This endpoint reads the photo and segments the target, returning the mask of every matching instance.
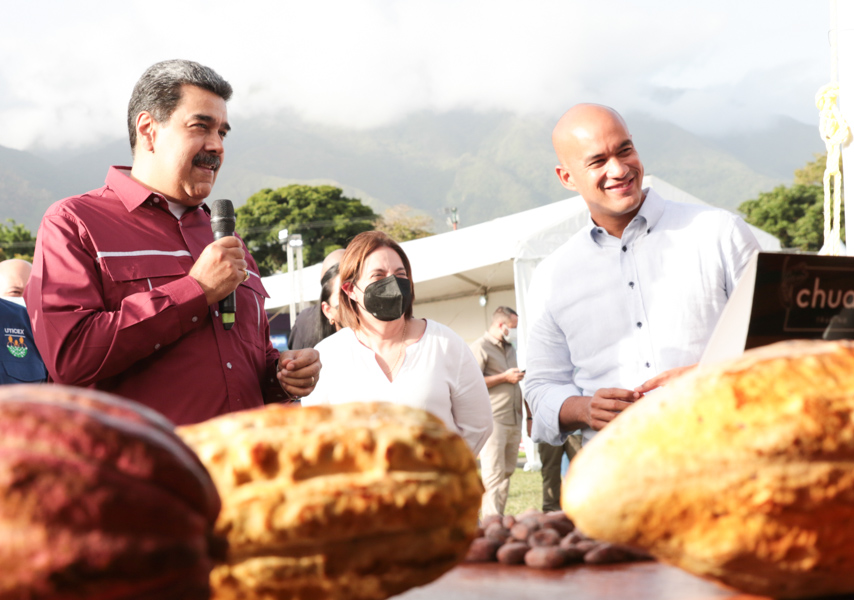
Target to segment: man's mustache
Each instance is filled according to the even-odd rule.
[[[218,170],[221,164],[221,159],[217,155],[204,152],[200,152],[193,158],[193,165],[199,167],[204,167],[211,168],[215,171]]]

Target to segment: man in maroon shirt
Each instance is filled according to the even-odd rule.
[[[214,241],[205,200],[210,193],[224,157],[223,139],[229,130],[226,107],[232,87],[211,69],[190,61],[175,61],[156,63],[145,72],[135,86],[128,108],[128,125],[134,166],[109,168],[105,187],[55,203],[46,212],[39,230],[32,275],[25,295],[36,344],[55,383],[94,387],[137,400],[165,414],[177,424],[195,423],[221,414],[310,394],[321,371],[318,353],[312,349],[279,353],[272,347],[264,305],[266,296],[256,264],[239,238],[230,236]],[[232,292],[236,292],[236,320],[230,331],[223,327],[218,302]]]

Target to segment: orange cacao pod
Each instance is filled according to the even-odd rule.
[[[797,340],[751,349],[738,358],[698,368],[635,403],[592,439],[572,461],[562,489],[562,507],[584,533],[597,539],[644,549],[660,560],[752,595],[777,598],[810,598],[854,594],[854,342]]]

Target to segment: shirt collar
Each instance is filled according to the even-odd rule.
[[[655,227],[659,221],[664,211],[665,205],[665,201],[653,188],[646,188],[644,191],[646,195],[645,199],[637,216],[644,218],[646,222],[646,227],[648,231]]]
[[[151,191],[141,184],[130,177],[132,167],[124,166],[111,166],[106,177],[106,183],[108,187],[114,191],[129,213],[140,206],[153,195],[163,201],[163,209],[168,210],[166,197],[159,193]],[[204,202],[201,206],[206,213],[210,212]],[[192,207],[188,207],[187,211],[191,210]]]
[[[643,189],[645,196],[644,200],[638,213],[635,219],[644,219],[647,233],[651,231],[659,221],[664,211],[665,201],[653,188],[649,187]],[[592,216],[588,216],[588,222],[587,226],[591,239],[595,242],[600,243],[608,234],[592,220]]]
[[[486,339],[495,345],[496,345],[503,348],[504,344],[503,340],[500,340],[496,338],[487,330],[485,334]]]
[[[133,211],[155,194],[130,177],[131,167],[123,166],[111,166],[106,177],[106,183],[108,187],[112,189],[129,212]]]

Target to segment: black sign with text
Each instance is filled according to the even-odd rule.
[[[759,253],[750,320],[745,348],[748,349],[788,339],[854,339],[854,257],[824,256],[810,254],[768,253]]]

